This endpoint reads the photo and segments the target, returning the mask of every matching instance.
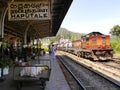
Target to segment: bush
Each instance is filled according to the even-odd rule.
[[[112,41],[111,44],[111,48],[113,48],[116,53],[120,53],[120,43],[117,42],[119,41]]]
[[[45,52],[48,52],[49,51],[48,47],[42,46],[41,45],[41,49],[44,49]]]
[[[4,57],[0,59],[0,68],[5,68],[3,67],[9,66],[9,67],[13,66],[13,61],[10,57],[4,56]]]

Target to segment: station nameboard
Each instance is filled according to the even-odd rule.
[[[43,19],[47,20],[45,19],[50,19],[50,4],[49,0],[45,1],[47,0],[43,1],[35,2],[12,2],[8,3],[8,19],[11,20],[45,20]]]

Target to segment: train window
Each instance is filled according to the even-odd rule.
[[[86,41],[89,41],[89,37],[86,37]]]
[[[106,41],[104,40],[103,39],[102,44],[106,44]]]
[[[96,40],[92,40],[92,43],[95,44],[98,42]]]
[[[86,38],[83,38],[83,42],[86,42]]]

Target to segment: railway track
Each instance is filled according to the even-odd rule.
[[[116,82],[117,80],[119,84],[120,81],[120,68],[119,70],[120,66],[119,63],[114,62],[114,60],[108,61],[99,61],[95,62],[87,59],[85,59],[78,57],[77,56],[66,52],[61,52],[60,50],[60,53],[62,53],[69,57],[74,58],[74,60],[84,64],[87,65],[87,66],[92,68],[100,72],[101,72],[106,75],[116,80]],[[117,61],[119,61],[118,58]]]
[[[116,83],[111,79],[111,80],[106,78],[103,74],[102,76],[101,73],[97,73],[99,72],[93,70],[89,67],[87,67],[84,65],[74,61],[69,58],[65,56],[64,57],[62,56],[61,58],[62,60],[69,69],[74,75],[75,77],[76,75],[77,80],[78,80],[83,84],[81,85],[85,88],[83,89],[77,89],[80,90],[118,90],[120,89],[120,85]]]
[[[113,62],[114,62],[118,64],[120,64],[120,58],[113,58]]]
[[[109,68],[113,69],[120,70],[120,68],[119,64],[113,63],[109,62],[111,63],[107,62],[102,62],[98,64],[102,64]],[[120,72],[120,71],[119,70],[119,72]]]
[[[86,90],[86,89],[81,82],[69,68],[64,62],[60,56],[58,57],[57,57],[62,65],[60,65],[62,68],[63,71],[65,67],[65,69],[68,71],[64,71],[64,75],[65,75],[69,84],[71,88],[71,90]],[[72,77],[69,76],[69,79],[68,77],[69,73]],[[66,72],[68,72],[68,75],[66,75]],[[72,80],[70,79],[71,77],[72,79]],[[64,66],[64,68],[62,67]],[[75,80],[73,80],[73,79],[74,79]]]

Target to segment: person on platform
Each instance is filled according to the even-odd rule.
[[[52,45],[51,50],[51,56],[54,61],[56,58],[55,52],[55,48],[54,45]]]
[[[52,48],[50,44],[48,47],[49,47],[49,55],[51,55],[51,50],[52,52],[51,48]]]

